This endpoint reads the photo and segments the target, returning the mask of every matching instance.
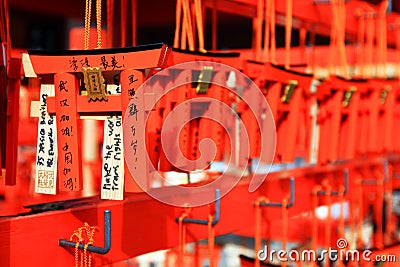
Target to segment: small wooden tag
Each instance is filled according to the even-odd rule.
[[[107,100],[107,93],[105,89],[105,82],[104,78],[102,74],[102,68],[100,67],[89,67],[87,68],[83,67],[82,70],[83,71],[85,87],[87,91],[87,96],[89,101],[91,100],[95,101],[96,100],[102,101],[103,100]]]

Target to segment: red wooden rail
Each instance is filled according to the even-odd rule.
[[[111,210],[111,251],[103,256],[94,255],[96,267],[113,263],[152,251],[174,247],[178,244],[178,225],[174,219],[182,214],[183,209],[167,205],[154,200],[144,193],[128,194],[124,202],[102,201],[97,197],[61,202],[51,207],[60,207],[55,211],[47,204],[31,207],[34,213],[0,219],[0,261],[3,266],[21,266],[33,263],[42,266],[50,266],[56,262],[58,266],[72,266],[74,261],[73,250],[58,246],[58,239],[68,239],[72,231],[86,222],[99,226],[99,232],[95,237],[95,245],[102,247],[103,210]],[[310,210],[312,201],[312,189],[324,181],[336,190],[343,185],[343,170],[348,168],[350,181],[346,199],[350,201],[350,207],[357,207],[356,177],[361,173],[367,178],[373,169],[377,179],[383,176],[383,158],[378,157],[373,160],[356,160],[346,163],[322,167],[310,167],[269,174],[268,179],[255,193],[248,193],[248,179],[244,178],[232,191],[221,199],[221,215],[219,223],[215,227],[216,235],[231,233],[254,236],[254,203],[259,196],[266,196],[273,202],[278,202],[289,196],[289,177],[295,177],[296,188],[294,205],[288,210],[290,218]],[[270,208],[263,216],[263,221],[271,226],[263,230],[263,237],[274,240],[281,240],[281,210],[277,208]],[[303,219],[301,228],[288,227],[288,240],[303,243],[311,234],[311,220]],[[206,238],[207,234],[206,227],[197,225],[188,225],[188,242]],[[205,206],[192,209],[191,218],[206,218],[209,208]],[[346,221],[346,225],[356,226],[356,221],[352,216],[358,215],[353,213]],[[391,165],[400,166],[400,158],[388,158]],[[390,177],[387,178],[393,182],[393,188],[400,188],[400,184]],[[317,241],[325,245],[325,239],[322,234]],[[363,194],[377,192],[373,186]],[[322,196],[319,204],[323,205],[326,198]],[[289,224],[295,223],[298,219],[289,219]],[[320,228],[323,232],[326,224],[321,224]],[[332,235],[331,240],[333,246],[336,241]],[[202,192],[207,195],[215,192]],[[338,223],[333,221],[332,228]],[[338,201],[333,196],[331,201]],[[162,188],[154,190],[165,190]]]

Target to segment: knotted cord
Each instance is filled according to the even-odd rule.
[[[75,249],[75,267],[91,267],[92,258],[91,254],[87,251],[89,245],[93,245],[94,243],[94,235],[97,228],[98,227],[92,226],[91,226],[87,223],[85,221],[84,226],[80,227],[74,231],[70,238],[70,241],[76,242]],[[83,252],[79,251],[79,245],[81,244],[85,244],[84,247]]]
[[[92,4],[92,0],[86,0],[85,11],[85,15],[84,36],[84,49],[88,51],[90,44],[91,15]],[[101,11],[102,5],[101,0],[96,0],[96,20],[97,40],[97,49],[101,48],[102,46],[102,39],[101,18]]]

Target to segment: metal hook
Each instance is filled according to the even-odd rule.
[[[104,254],[108,253],[111,247],[111,214],[110,210],[104,210],[104,248],[99,247],[90,245],[87,247],[87,251],[88,251],[99,254]],[[76,246],[76,242],[69,241],[64,239],[60,239],[59,242],[59,246],[70,247],[74,247]],[[78,247],[78,248],[83,250],[85,248],[85,244],[81,243],[80,243]]]
[[[286,204],[286,208],[290,208],[294,204],[295,200],[295,182],[294,177],[290,177],[290,199],[289,203]],[[265,206],[280,207],[284,206],[283,205],[283,203],[271,202],[267,202],[263,201],[258,204],[263,207]]]
[[[349,185],[349,176],[348,169],[345,169],[344,172],[344,187],[343,196],[345,196],[347,194]],[[330,194],[332,196],[338,196],[340,192],[338,191],[331,191]],[[322,190],[317,192],[318,195],[326,195],[326,191],[324,190]]]
[[[383,169],[384,177],[383,184],[386,184],[388,182],[389,178],[389,166],[388,160],[384,160],[383,165]],[[378,184],[378,180],[374,179],[364,179],[360,182],[363,184],[368,185],[374,185]]]
[[[211,223],[213,227],[214,226],[219,222],[220,216],[220,190],[216,188],[215,193],[216,202],[216,207],[213,220]],[[184,223],[191,223],[195,224],[208,225],[209,221],[207,220],[196,219],[190,218],[183,218],[182,221]],[[175,222],[179,222],[179,218],[175,218]]]

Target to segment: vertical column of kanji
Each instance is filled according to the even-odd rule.
[[[105,121],[104,130],[103,156],[102,165],[102,176],[101,197],[102,199],[123,200],[124,184],[124,166],[122,120],[122,115],[111,114]],[[111,95],[120,94],[120,85],[112,84],[107,86],[107,93]]]
[[[38,138],[37,147],[36,170],[35,191],[36,193],[51,194],[56,194],[57,186],[56,187],[57,175],[57,158],[58,154],[57,149],[57,133],[55,117],[56,116],[47,114],[47,96],[54,96],[55,92],[53,84],[41,84],[40,99],[41,103],[40,108],[40,115],[38,125]]]
[[[80,129],[79,116],[77,110],[77,98],[79,91],[78,82],[74,75],[67,73],[58,73],[54,75],[55,92],[57,127],[57,135],[59,156],[58,161],[59,187],[60,191],[80,191],[82,188],[81,152],[79,138]]]
[[[140,192],[147,188],[147,181],[149,173],[148,169],[146,147],[143,146],[145,137],[142,127],[145,127],[145,119],[146,117],[144,105],[144,96],[136,93],[138,89],[143,82],[144,78],[143,73],[137,70],[131,69],[121,71],[120,77],[121,89],[121,98],[122,118],[128,118],[129,125],[124,124],[124,142],[130,142],[129,150],[124,147],[125,163],[125,190],[128,192]],[[129,160],[130,172],[127,167],[127,163]],[[139,186],[137,181],[141,181]],[[142,189],[144,184],[146,188]]]

